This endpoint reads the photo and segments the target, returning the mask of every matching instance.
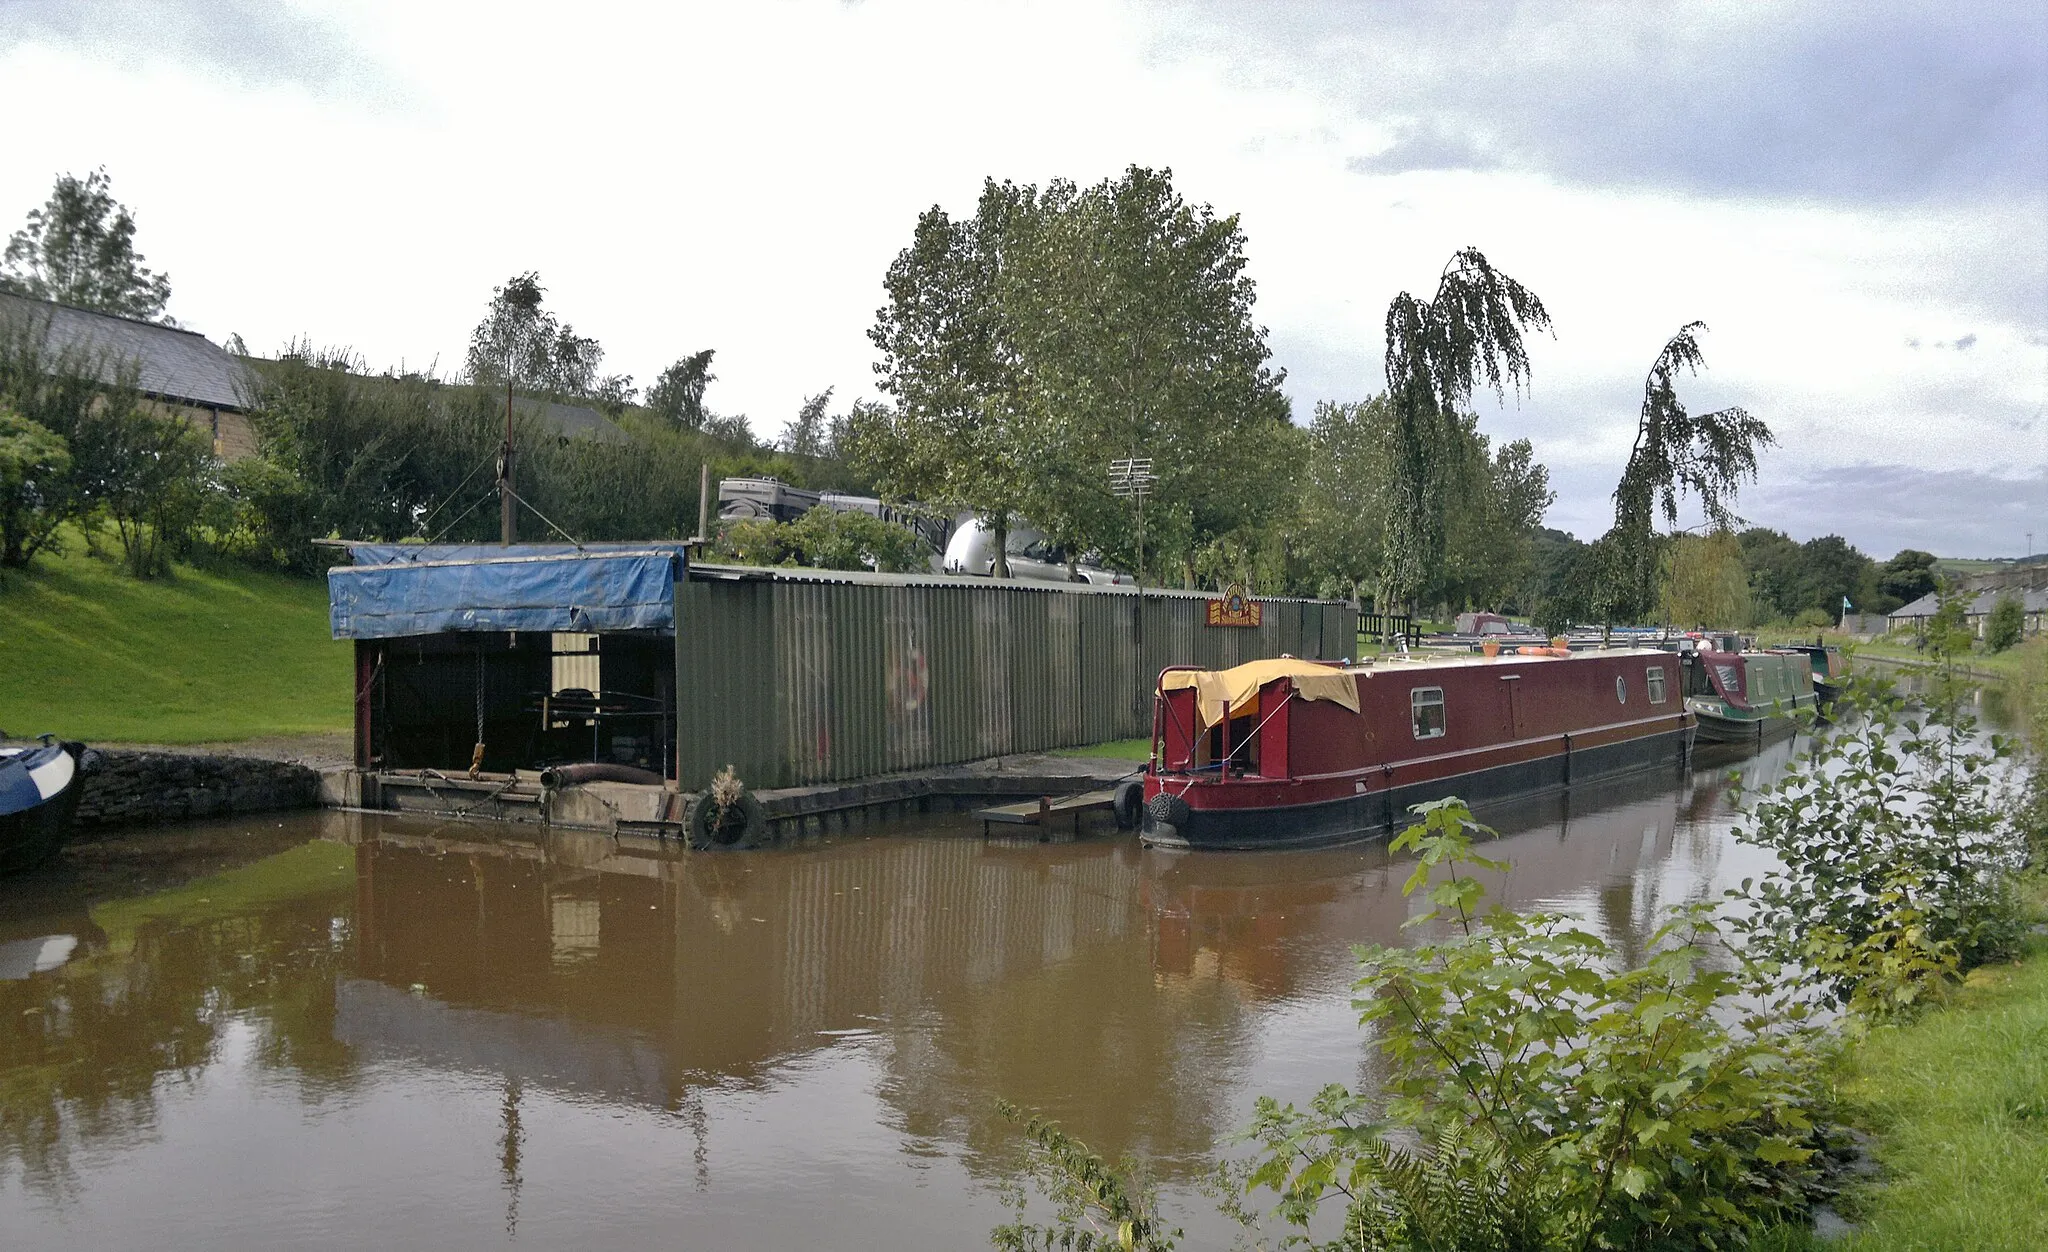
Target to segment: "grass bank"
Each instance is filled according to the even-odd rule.
[[[1909,1249],[1968,1249],[2034,1252],[2048,1245],[2048,1099],[2048,945],[2038,941],[2026,959],[2017,964],[1979,968],[1948,1004],[1904,1026],[1877,1029],[1849,1046],[1843,1058],[1840,1092],[1854,1121],[1877,1134],[1882,1181],[1848,1196],[1845,1206],[1859,1227],[1853,1236],[1824,1246],[1844,1252],[1904,1252]]]
[[[330,638],[325,582],[242,570],[178,567],[167,581],[143,582],[127,577],[114,562],[91,557],[75,539],[66,555],[40,558],[29,571],[7,571],[0,579],[0,724],[17,735],[50,732],[85,740],[178,744],[345,731],[351,725],[349,647]]]
[[[2030,653],[2048,650],[2048,637],[2037,637],[1999,653],[1972,652],[1967,657],[1958,657],[1956,662],[1959,672],[1967,668],[1969,677],[1987,677],[2006,680],[2017,679],[2025,671]],[[1855,644],[1852,655],[1900,661],[1935,668],[1940,663],[1909,645],[1879,641]]]

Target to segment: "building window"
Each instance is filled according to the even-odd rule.
[[[1646,678],[1649,702],[1653,704],[1662,704],[1666,699],[1665,675],[1662,666],[1652,666],[1647,669]]]
[[[1617,675],[1615,684],[1618,702],[1625,704],[1627,700],[1627,688],[1625,676]]]
[[[1416,739],[1431,739],[1441,737],[1446,733],[1446,720],[1444,694],[1442,688],[1422,688],[1411,690],[1411,709],[1414,734]]]

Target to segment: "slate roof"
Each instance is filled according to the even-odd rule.
[[[75,350],[97,360],[102,379],[113,382],[124,365],[137,370],[136,387],[147,395],[172,402],[232,410],[244,409],[251,380],[245,363],[195,332],[0,292],[0,319],[48,319],[50,344],[56,351]]]
[[[1966,618],[1987,615],[2001,595],[2014,594],[2021,600],[2023,611],[2029,614],[2048,612],[2048,590],[2029,590],[2024,592],[1984,591],[1973,597],[1965,610]],[[1939,593],[1930,593],[1893,612],[1889,616],[1892,620],[1905,619],[1930,618],[1940,607]]]
[[[558,435],[567,438],[590,438],[602,442],[629,442],[632,436],[594,408],[517,396],[513,402],[516,412],[538,415],[544,425]]]

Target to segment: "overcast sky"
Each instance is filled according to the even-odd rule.
[[[219,341],[236,332],[265,354],[296,336],[354,348],[374,364],[454,370],[493,286],[527,268],[540,271],[551,306],[643,384],[681,354],[717,348],[712,407],[746,413],[771,438],[807,395],[833,385],[841,403],[872,392],[870,326],[885,268],[926,206],[970,211],[982,178],[1099,180],[1132,163],[1171,167],[1184,195],[1241,215],[1264,323],[1300,422],[1320,400],[1360,398],[1380,388],[1383,310],[1401,289],[1427,294],[1450,252],[1469,243],[1543,297],[1557,329],[1533,347],[1534,389],[1518,403],[1481,403],[1482,427],[1496,438],[1530,437],[1560,493],[1549,522],[1589,539],[1605,528],[1651,360],[1681,323],[1705,320],[1710,370],[1680,391],[1693,407],[1748,406],[1781,437],[1738,511],[1801,539],[1837,532],[1880,559],[1909,544],[1960,557],[2048,549],[2048,5],[2030,4],[1484,4],[888,0],[614,4],[0,0],[0,71],[14,120],[0,167],[0,221],[8,231],[46,197],[54,174],[105,165],[140,222],[140,249],[173,279],[172,316]]]

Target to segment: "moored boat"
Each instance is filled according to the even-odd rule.
[[[1678,657],[1649,648],[1578,652],[1546,647],[1494,656],[1450,656],[1343,666],[1283,657],[1216,672],[1181,666],[1164,670],[1156,686],[1152,757],[1145,773],[1141,837],[1153,846],[1248,849],[1342,841],[1379,833],[1405,819],[1409,806],[1453,794],[1477,803],[1549,791],[1581,781],[1680,763],[1691,748],[1694,723],[1681,690]]]
[[[81,794],[82,777],[91,765],[84,745],[42,736],[40,741],[10,742],[0,733],[0,876],[27,871],[45,862],[58,851],[66,837]]]
[[[1798,725],[1797,711],[1814,707],[1817,701],[1812,663],[1803,651],[1787,649],[1743,652],[1700,651],[1688,660],[1699,667],[1699,678],[1688,688],[1687,705],[1697,719],[1700,743],[1746,744],[1760,743],[1791,731]]]
[[[1811,679],[1818,706],[1824,712],[1831,706],[1840,689],[1840,684],[1846,672],[1846,661],[1839,647],[1817,643],[1810,645],[1803,644],[1791,645],[1787,649],[1807,656],[1812,673]]]

